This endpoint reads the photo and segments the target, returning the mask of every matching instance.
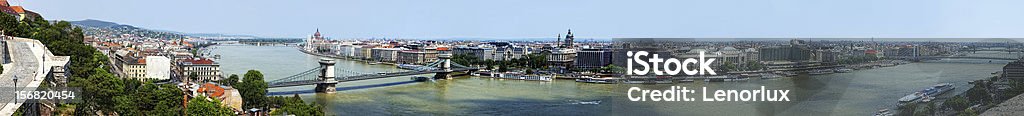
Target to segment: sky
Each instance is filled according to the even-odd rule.
[[[613,1],[599,0],[273,0],[32,0],[9,0],[11,4],[24,6],[28,9],[39,13],[49,20],[73,20],[96,19],[152,29],[197,33],[241,34],[268,37],[302,38],[310,36],[317,28],[325,35],[332,38],[552,38],[571,28],[578,38],[618,38],[641,37],[674,38],[806,38],[812,37],[911,38],[1024,38],[1024,1],[1016,0],[617,0]]]

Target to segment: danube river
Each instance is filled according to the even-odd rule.
[[[332,94],[299,94],[305,101],[325,104],[327,114],[414,115],[532,115],[537,114],[558,115],[757,115],[870,115],[879,109],[893,107],[897,99],[913,92],[935,84],[948,82],[956,84],[956,89],[944,96],[961,93],[970,87],[968,81],[989,77],[1009,61],[969,60],[940,60],[933,61],[826,75],[791,78],[783,78],[763,80],[757,79],[735,82],[706,82],[683,83],[671,85],[599,84],[579,83],[569,80],[559,80],[548,82],[509,80],[500,80],[476,77],[458,77],[454,79],[431,82],[408,83],[409,78],[403,77],[340,83],[339,88],[358,87],[340,90]],[[242,74],[247,70],[253,69],[260,70],[268,81],[285,77],[317,66],[318,57],[301,53],[295,47],[269,46],[220,45],[211,47],[212,53],[221,55],[220,64],[225,74]],[[710,90],[752,90],[764,86],[768,89],[790,90],[789,94],[790,102],[708,102],[700,101],[652,102],[637,102],[629,101],[626,93],[629,87],[641,87],[645,89],[667,89],[671,86],[681,86],[691,88],[706,87]],[[372,65],[354,61],[338,60],[337,68],[365,72],[400,71],[392,65]],[[312,91],[312,86],[270,89],[271,92],[290,91]],[[1006,53],[989,53],[999,55]]]

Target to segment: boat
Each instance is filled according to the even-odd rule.
[[[895,115],[890,111],[892,110],[886,109],[882,109],[880,110],[873,115],[876,116],[891,116]]]
[[[747,78],[742,76],[726,75],[720,75],[716,76],[706,77],[705,81],[708,82],[718,82],[735,81],[741,81],[749,79]]]
[[[681,80],[677,80],[677,82],[684,83],[696,82],[694,81],[696,80],[690,79],[685,79]]]
[[[370,64],[371,65],[375,65],[383,63],[381,62],[373,62],[368,64]]]
[[[613,84],[617,83],[622,79],[614,78],[579,78],[581,79],[576,79],[577,82],[591,83],[604,84]]]
[[[836,71],[834,72],[843,73],[847,73],[852,71],[854,69],[844,68],[839,68],[834,70]]]
[[[768,73],[764,73],[766,74],[762,74],[761,79],[771,79],[783,77],[784,76],[781,76],[776,74]]]
[[[888,67],[895,66],[895,64],[885,63],[887,64],[882,64],[879,66],[884,67]]]
[[[418,76],[414,76],[409,78],[412,80],[418,82],[422,82],[427,81],[432,79],[430,77]]]
[[[578,104],[591,105],[597,105],[601,103],[601,101],[599,100],[595,101],[578,102],[580,103]]]
[[[622,83],[629,84],[671,84],[674,82],[670,80],[627,80]]]
[[[749,73],[745,74],[740,74],[740,76],[748,78],[759,78],[763,76],[762,74],[754,73]]]
[[[775,73],[782,76],[789,77],[797,76],[797,74],[791,72],[787,72],[777,71]]]
[[[533,76],[529,75],[511,74],[505,74],[498,77],[494,77],[492,78],[507,79],[525,80],[534,81],[552,81],[552,77],[548,76]]]
[[[942,94],[954,89],[955,89],[955,85],[954,87],[953,84],[949,83],[940,83],[919,91],[917,91],[911,94],[907,95],[903,97],[898,100],[898,105],[901,106],[912,103],[915,103],[923,101],[923,99],[927,99],[931,97],[935,97]],[[927,100],[930,101],[932,100]]]
[[[812,70],[808,71],[808,74],[811,75],[819,75],[830,74],[834,73],[833,70],[827,69],[820,69],[816,70]]]
[[[428,67],[424,67],[421,65],[405,64],[400,64],[396,66],[401,69],[411,70],[414,70],[424,68],[430,68]]]

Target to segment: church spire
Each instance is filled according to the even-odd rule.
[[[562,42],[561,38],[561,34],[560,33],[555,37],[557,38],[556,42],[556,46],[559,47],[561,47],[561,40]]]
[[[318,28],[317,28],[315,33],[314,36],[319,37],[321,35]]]

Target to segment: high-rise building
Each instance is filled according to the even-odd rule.
[[[576,68],[579,69],[585,69],[583,70],[589,69],[600,68],[612,64],[613,53],[610,49],[596,48],[590,48],[586,49],[582,49],[577,53],[576,60]]]
[[[792,40],[789,46],[783,46],[763,47],[758,50],[760,54],[758,58],[762,61],[806,61],[811,60],[812,52],[804,41],[800,40]]]
[[[1006,65],[1002,68],[1002,77],[1008,79],[1019,81],[1024,81],[1024,61],[1020,60],[1016,60],[1016,61],[1011,62]]]

